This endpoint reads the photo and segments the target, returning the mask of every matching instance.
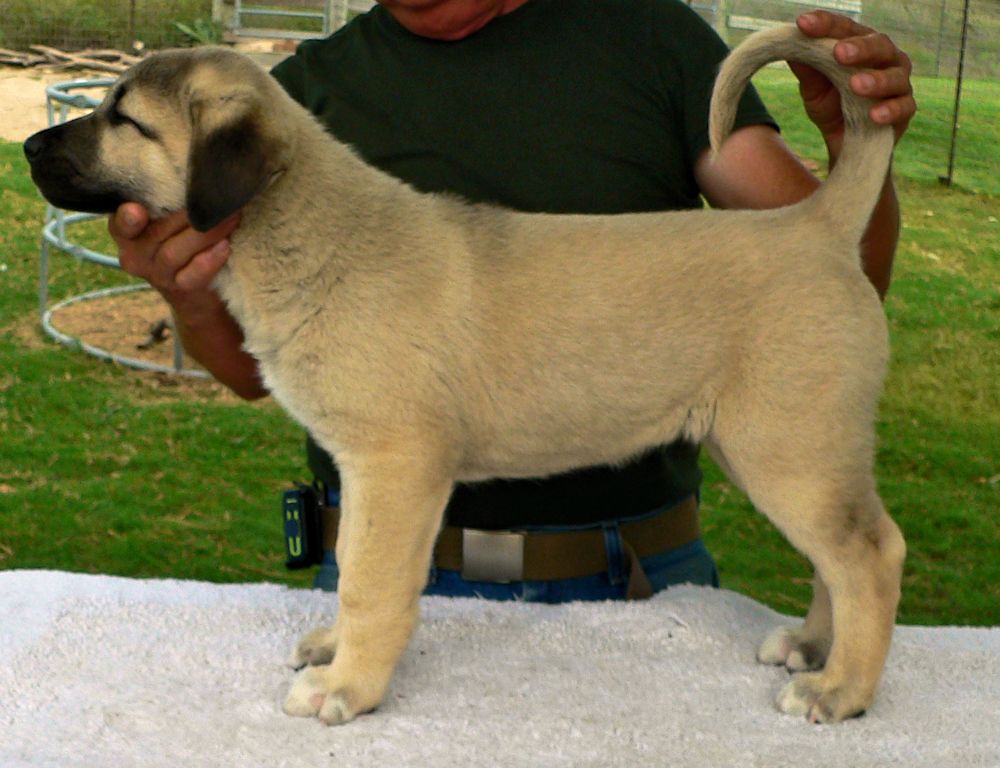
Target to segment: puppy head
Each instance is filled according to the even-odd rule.
[[[91,114],[35,134],[25,142],[24,149],[30,163],[33,180],[48,201],[60,208],[110,214],[124,201],[136,201],[148,208],[154,218],[186,207],[193,227],[205,232],[247,203],[288,165],[292,145],[267,106],[284,95],[277,84],[253,62],[227,49],[212,48],[164,52],[147,58],[125,73]]]

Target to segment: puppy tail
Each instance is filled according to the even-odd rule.
[[[885,181],[891,160],[894,139],[891,127],[877,125],[867,116],[873,102],[856,94],[849,88],[849,80],[854,70],[841,66],[833,57],[834,40],[810,38],[801,33],[795,25],[783,25],[752,34],[730,53],[721,66],[712,96],[709,131],[713,158],[717,155],[732,129],[739,101],[751,76],[768,62],[784,60],[804,63],[822,72],[835,86],[840,93],[845,126],[844,142],[841,153],[824,184],[809,200],[828,220],[836,223],[837,231],[850,242],[860,242]]]

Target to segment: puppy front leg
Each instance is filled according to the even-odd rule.
[[[334,658],[338,632],[336,624],[315,628],[302,637],[293,650],[287,661],[287,665],[297,670],[307,665],[323,665],[331,663]],[[343,487],[341,493],[340,521],[336,543],[336,563],[343,563],[346,558],[346,545],[348,540],[349,526],[347,519],[348,508]]]
[[[290,715],[317,716],[328,724],[343,723],[380,705],[397,663],[407,645],[418,620],[419,598],[427,579],[432,550],[452,484],[452,476],[440,469],[444,463],[426,459],[413,450],[406,455],[391,454],[367,455],[340,462],[347,509],[340,532],[345,546],[337,546],[340,572],[336,649],[331,665],[311,666],[300,671],[286,699],[285,710]]]

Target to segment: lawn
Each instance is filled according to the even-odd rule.
[[[305,478],[301,433],[272,402],[243,404],[213,384],[131,372],[46,341],[37,328],[37,243],[44,207],[29,181],[19,145],[0,142],[0,375],[0,568],[52,568],[143,577],[171,577],[226,581],[269,580],[304,586],[310,575],[282,569],[279,493],[291,480]],[[887,307],[895,351],[879,424],[878,475],[885,502],[907,534],[909,550],[900,620],[907,624],[1000,624],[1000,540],[997,389],[1000,211],[996,151],[1000,120],[998,87],[984,83],[967,83],[956,185],[946,189],[935,178],[946,169],[951,83],[921,78],[916,85],[923,111],[899,149],[895,166],[906,220]],[[706,459],[703,520],[708,544],[718,558],[724,584],[791,614],[803,612],[809,600],[809,569],[787,544]],[[796,105],[795,85],[786,73],[768,70],[757,81],[794,148],[820,161],[819,145]],[[51,285],[56,298],[124,279],[92,266],[57,256]],[[85,242],[109,249],[101,224],[86,226]]]

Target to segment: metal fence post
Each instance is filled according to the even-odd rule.
[[[939,176],[939,181],[948,186],[952,185],[958,131],[962,84],[963,80],[965,56],[968,34],[968,21],[970,0],[964,0],[961,39],[957,72],[955,97],[947,176]]]

